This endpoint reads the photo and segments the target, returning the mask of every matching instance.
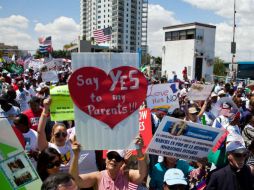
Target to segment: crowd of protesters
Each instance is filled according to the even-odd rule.
[[[180,159],[145,154],[142,150],[144,140],[139,135],[135,140],[138,154],[134,156],[129,150],[109,150],[104,160],[101,151],[86,151],[81,149],[75,137],[75,121],[54,122],[50,120],[50,86],[66,85],[71,72],[70,64],[63,64],[58,73],[58,83],[42,82],[41,72],[34,72],[33,68],[26,69],[23,74],[9,73],[0,69],[0,91],[1,119],[7,119],[15,132],[43,182],[42,189],[103,189],[115,190],[136,189],[145,189],[156,190],[162,189],[169,190],[200,189],[205,188],[209,190],[250,190],[254,188],[254,92],[246,87],[244,83],[215,81],[215,87],[206,101],[190,101],[187,96],[193,82],[205,84],[205,80],[197,81],[189,81],[187,77],[187,67],[183,71],[183,80],[179,80],[175,73],[172,81],[163,76],[160,81],[153,78],[149,79],[149,84],[153,84],[173,82],[179,82],[179,91],[178,95],[180,107],[169,113],[159,110],[152,112],[152,130],[154,134],[164,116],[169,116],[196,123],[203,124],[212,127],[227,130],[228,134],[216,153],[211,153],[208,157],[195,162],[190,162]],[[228,101],[221,104],[220,113],[215,115],[213,111],[219,100],[224,98],[230,100],[236,105],[237,109]]]

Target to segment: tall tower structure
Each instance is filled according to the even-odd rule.
[[[124,52],[137,52],[138,49],[141,48],[145,51],[147,50],[147,28],[148,6],[148,0],[80,0],[80,14],[81,35],[80,33],[82,39],[91,40],[93,36],[93,31],[109,27],[112,27],[112,32],[111,41],[103,44],[102,45],[108,46],[113,49]]]

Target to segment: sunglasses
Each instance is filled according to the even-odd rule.
[[[239,153],[233,153],[234,157],[239,158],[244,158],[248,156],[248,153],[243,153],[245,154]]]
[[[67,138],[67,133],[65,132],[59,132],[53,135],[57,138],[60,138],[61,136],[65,138],[66,136]]]
[[[61,163],[61,161],[55,161],[57,162],[48,163],[47,166],[48,169],[51,169],[55,167],[60,167]]]
[[[124,160],[122,157],[116,155],[110,154],[107,155],[108,160],[113,160],[114,158],[116,162],[120,162]]]

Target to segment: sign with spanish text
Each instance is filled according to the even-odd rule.
[[[194,83],[195,84],[192,84],[191,88],[187,95],[187,96],[189,99],[190,100],[197,101],[202,100],[200,101],[205,100],[209,97],[214,86],[213,84],[209,85],[202,84],[198,84]]]
[[[189,122],[171,117],[165,116],[160,124],[149,145],[146,153],[177,158],[178,159],[183,159],[191,161],[196,161],[205,157],[207,157],[210,151],[221,137],[224,133],[224,131],[219,129],[208,127],[200,124],[194,123]]]
[[[72,54],[73,72],[68,82],[69,89],[71,97],[75,105],[74,111],[75,113],[75,123],[77,127],[77,137],[81,144],[83,144],[86,149],[126,149],[134,139],[138,133],[138,128],[139,124],[138,119],[138,110],[140,106],[146,98],[147,85],[147,81],[143,73],[138,70],[138,54],[134,53],[76,53]]]
[[[8,190],[29,190],[40,189],[42,183],[39,176],[36,171],[36,170],[30,160],[25,153],[22,146],[19,141],[15,133],[10,125],[6,119],[0,119],[0,128],[1,132],[0,137],[0,183],[1,189]]]
[[[147,107],[151,109],[153,111],[158,109],[163,110],[167,113],[168,112],[172,112],[175,110],[173,109],[179,108],[179,104],[178,95],[179,92],[178,83],[167,83],[163,84],[148,85],[147,96]]]
[[[65,85],[61,86],[57,86],[53,88],[50,90],[50,94],[52,101],[51,105],[50,106],[50,112],[51,120],[54,121],[63,121],[74,120],[74,109],[73,102],[70,96],[69,92],[68,85]]]

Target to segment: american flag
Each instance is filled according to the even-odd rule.
[[[139,185],[129,182],[128,185],[128,190],[137,190],[138,186]]]
[[[47,36],[49,37],[40,37],[39,40],[39,44],[44,45],[52,45],[52,43],[51,36]]]
[[[107,27],[107,28],[97,30],[96,29],[93,33],[95,41],[99,44],[99,43],[103,43],[111,40],[111,35],[112,31],[111,27]]]

